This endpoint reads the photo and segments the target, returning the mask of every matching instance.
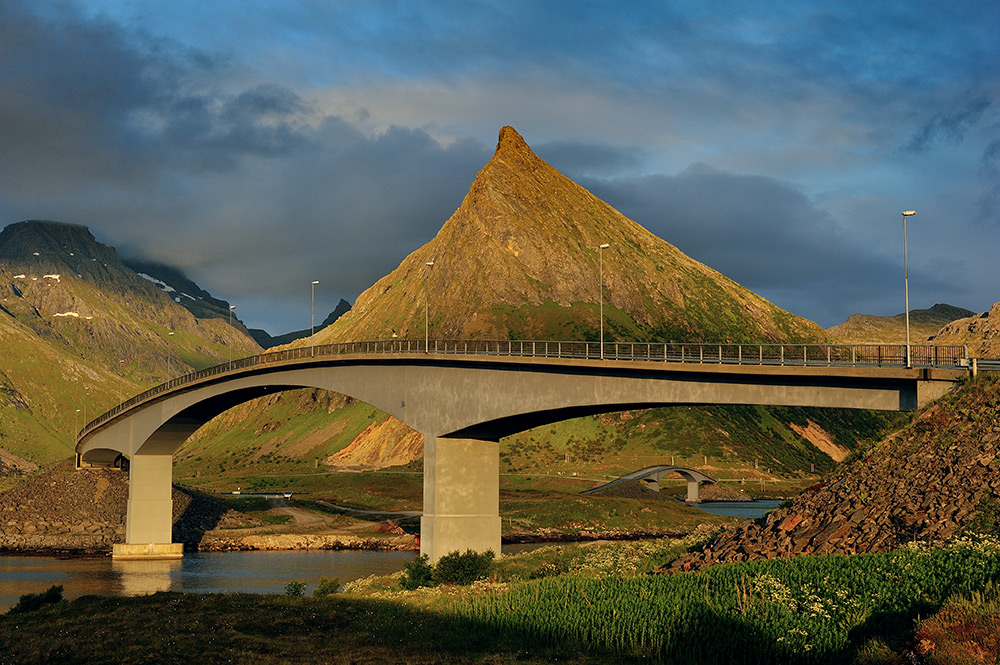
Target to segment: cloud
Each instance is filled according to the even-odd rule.
[[[723,172],[704,165],[696,165],[675,176],[660,175],[609,180],[585,180],[586,187],[628,216],[688,254],[788,310],[828,327],[841,322],[853,312],[883,313],[892,306],[894,285],[902,273],[902,256],[874,250],[869,247],[866,237],[845,230],[830,214],[818,208],[794,187],[772,178]],[[916,271],[925,292],[953,293],[962,286],[946,274],[929,269]]]
[[[351,299],[434,234],[456,207],[489,155],[499,126],[512,123],[545,159],[681,249],[786,307],[829,326],[853,312],[895,313],[897,297],[885,295],[901,268],[897,239],[884,222],[906,207],[919,207],[923,220],[949,220],[925,235],[934,242],[918,251],[912,275],[940,299],[976,308],[1000,298],[989,252],[997,245],[996,83],[1000,50],[992,28],[1000,5],[840,3],[837,13],[807,1],[760,8],[750,4],[670,6],[656,1],[632,3],[627,13],[611,2],[265,3],[248,11],[245,2],[74,0],[46,3],[11,0],[0,4],[0,147],[0,219],[48,218],[88,224],[100,239],[132,253],[178,265],[218,296],[237,302],[244,320],[280,333],[302,319],[311,280],[321,279],[317,300]],[[900,146],[919,153],[921,159],[900,159]]]
[[[958,143],[962,141],[966,132],[980,120],[993,102],[987,95],[979,94],[965,101],[961,108],[954,111],[937,113],[926,122],[910,139],[906,146],[906,150],[913,152],[924,152],[935,142],[939,140],[946,140]]]

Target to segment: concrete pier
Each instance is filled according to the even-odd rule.
[[[182,558],[183,544],[172,542],[172,454],[134,454],[130,460],[129,493],[126,521],[126,543],[113,545],[113,559],[161,559]]]
[[[425,435],[424,464],[424,511],[421,521],[421,554],[427,554],[432,562],[453,551],[463,552],[469,549],[479,552],[490,550],[499,555],[501,543],[501,522],[499,514],[499,446],[497,442],[468,439],[452,439]]]

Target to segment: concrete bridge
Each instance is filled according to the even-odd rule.
[[[299,348],[240,359],[175,379],[132,398],[87,425],[77,437],[77,465],[110,463],[122,454],[131,461],[125,544],[115,546],[115,558],[182,556],[181,544],[172,543],[172,454],[204,423],[235,405],[276,392],[305,387],[334,391],[372,404],[424,435],[424,511],[421,520],[421,551],[434,560],[454,550],[500,551],[499,438],[530,428],[575,417],[613,411],[685,404],[745,404],[897,410],[911,410],[943,394],[969,373],[964,347],[911,347],[912,368],[906,368],[903,346],[629,344],[617,343],[489,341],[440,341],[394,340]]]

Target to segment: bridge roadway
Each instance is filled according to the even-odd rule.
[[[121,454],[131,460],[125,543],[114,547],[115,558],[174,558],[182,556],[181,544],[172,543],[172,455],[201,425],[235,405],[280,391],[308,387],[334,391],[370,404],[395,417],[424,435],[424,511],[421,520],[421,551],[434,560],[454,550],[500,551],[499,438],[530,428],[579,416],[622,410],[686,404],[749,404],[908,411],[940,396],[970,373],[964,347],[911,347],[912,368],[905,368],[902,346],[624,344],[620,343],[435,341],[425,351],[423,340],[395,340],[298,348],[239,359],[166,382],[128,400],[85,426],[77,438],[77,465],[111,463]]]

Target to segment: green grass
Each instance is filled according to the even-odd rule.
[[[573,536],[615,532],[663,534],[689,533],[702,524],[721,524],[731,522],[731,518],[712,515],[686,505],[680,501],[658,498],[640,499],[583,495],[561,491],[549,491],[538,489],[509,489],[506,477],[501,486],[500,509],[504,533],[540,533],[551,532]],[[513,484],[525,487],[524,482]]]
[[[288,523],[293,519],[290,515],[274,513],[269,507],[267,499],[263,497],[241,497],[223,496],[222,501],[227,507],[255,518],[265,523],[275,525]]]
[[[884,554],[810,557],[719,566],[696,573],[648,575],[650,569],[675,557],[688,543],[665,540],[595,546],[552,547],[498,561],[494,580],[465,587],[444,586],[401,592],[397,576],[366,579],[347,585],[348,593],[320,598],[231,594],[217,595],[162,593],[140,598],[103,598],[88,596],[21,614],[0,616],[0,663],[24,663],[349,663],[630,663],[635,662],[729,664],[892,662],[917,630],[930,634],[931,624],[917,622],[945,606],[940,616],[950,630],[971,614],[985,628],[996,614],[996,585],[1000,580],[1000,543],[966,542],[930,550],[906,549]],[[982,634],[983,645],[996,635],[995,631]],[[965,622],[963,635],[972,635],[973,627]]]

